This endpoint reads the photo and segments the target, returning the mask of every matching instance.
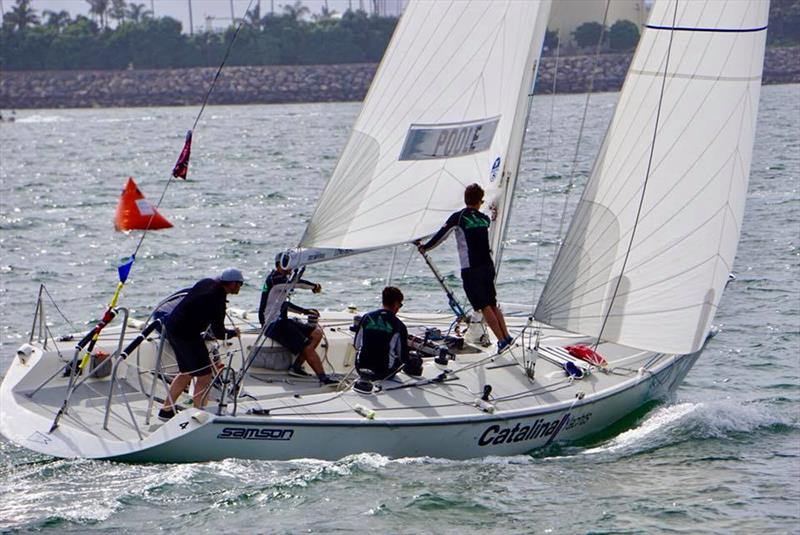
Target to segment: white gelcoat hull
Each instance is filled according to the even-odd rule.
[[[104,433],[83,423],[93,417],[87,413],[103,409],[99,400],[86,405],[75,404],[53,432],[49,432],[57,405],[45,410],[25,393],[41,382],[26,375],[37,369],[40,376],[48,376],[62,364],[42,362],[44,353],[36,349],[25,363],[16,357],[0,388],[0,432],[18,444],[32,450],[57,457],[76,457],[143,462],[189,462],[236,458],[283,460],[301,458],[338,459],[351,454],[373,452],[392,457],[412,457],[423,456],[460,459],[497,455],[518,455],[559,442],[579,441],[603,431],[649,402],[667,397],[675,390],[700,354],[673,357],[648,355],[658,363],[647,371],[631,372],[629,377],[605,388],[598,388],[606,378],[599,372],[581,381],[572,382],[544,398],[531,398],[531,404],[504,411],[500,402],[494,413],[487,413],[467,404],[450,414],[418,413],[398,417],[379,396],[358,394],[350,390],[327,401],[323,394],[308,394],[308,399],[318,396],[332,406],[346,398],[349,405],[360,404],[376,412],[373,420],[352,411],[341,416],[285,415],[253,416],[245,413],[249,403],[241,402],[237,415],[215,416],[213,404],[206,411],[184,410],[163,426],[156,420],[145,426],[141,408],[134,408],[143,437],[130,436],[133,428],[126,429],[127,440],[115,435],[115,426],[127,416],[123,405],[115,406],[108,432]],[[562,380],[560,372],[546,369],[544,362],[538,362],[536,371],[542,382]],[[428,390],[435,392],[445,387],[436,384],[409,388],[385,399],[401,403],[405,392]],[[522,376],[523,371],[510,367],[507,374]]]

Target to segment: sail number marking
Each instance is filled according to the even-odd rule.
[[[448,158],[469,155],[490,149],[500,118],[500,116],[478,120],[456,123],[430,124],[411,124],[398,160],[424,160]]]

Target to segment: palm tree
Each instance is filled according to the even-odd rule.
[[[247,24],[259,29],[261,28],[261,6],[259,1],[251,10],[246,13],[245,18]]]
[[[154,13],[150,10],[146,10],[144,4],[136,4],[132,3],[128,5],[127,17],[132,21],[138,23],[145,19],[151,18]]]
[[[127,4],[125,0],[112,0],[112,4],[108,12],[109,17],[117,21],[118,24],[124,21],[127,15]]]
[[[284,5],[283,8],[286,16],[294,21],[300,21],[303,17],[305,15],[309,13],[309,8],[303,5],[301,0],[295,0],[294,4],[290,5]]]
[[[10,11],[4,15],[3,20],[4,24],[9,24],[21,31],[27,27],[39,24],[39,19],[34,10],[30,6],[30,0],[16,0],[17,4],[16,6],[12,7]]]
[[[98,19],[101,27],[106,27],[106,20],[105,16],[109,6],[109,0],[86,0],[90,5],[89,13]]]
[[[55,28],[59,33],[68,25],[71,20],[70,15],[67,11],[63,10],[57,12],[49,10],[43,10],[43,16],[47,17],[45,25],[48,27]]]
[[[316,14],[311,17],[317,22],[326,21],[332,20],[338,13],[334,10],[330,10],[326,5],[321,7],[321,11],[320,14]]]

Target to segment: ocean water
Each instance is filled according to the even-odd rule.
[[[514,457],[456,461],[426,458],[391,459],[370,453],[330,462],[307,460],[276,462],[238,460],[180,465],[137,465],[81,460],[56,460],[32,453],[0,438],[0,532],[150,532],[329,533],[335,532],[416,533],[800,533],[800,85],[766,86],[762,94],[749,197],[735,269],[737,280],[727,288],[715,321],[721,329],[670,403],[655,406],[592,442]],[[163,295],[234,264],[246,273],[248,284],[229,306],[255,309],[262,279],[276,251],[297,244],[359,109],[358,103],[207,108],[196,131],[189,181],[166,182],[197,108],[161,108],[18,111],[16,123],[0,123],[0,371],[7,369],[14,351],[29,335],[39,284],[45,284],[49,325],[54,334],[86,330],[105,308],[115,288],[117,261],[134,251],[141,234],[114,232],[112,222],[119,194],[129,175],[153,203],[165,192],[160,210],[176,228],[147,234],[120,303],[143,316]],[[574,206],[616,102],[617,94],[593,95],[577,163],[572,161],[585,95],[536,98],[498,288],[501,300],[529,311],[544,282],[553,254],[562,211]],[[388,278],[405,290],[407,310],[445,310],[447,306],[426,268],[408,247],[311,267],[306,275],[324,284],[322,295],[297,297],[299,303],[318,308],[373,307]],[[460,288],[453,241],[434,253],[441,270]],[[577,190],[565,196],[573,168]]]

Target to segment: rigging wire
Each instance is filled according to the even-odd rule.
[[[233,46],[245,21],[244,16],[239,22],[228,45],[222,60],[211,83],[205,95],[200,109],[194,121],[190,133],[195,130],[221,74],[222,70],[230,55]],[[136,256],[149,230],[151,222],[157,213],[157,210],[160,206],[170,185],[171,185],[175,177],[171,175],[168,180],[155,206],[156,210],[154,210],[141,236],[132,256]],[[255,0],[250,0],[246,9],[245,13],[249,13]]]
[[[390,266],[386,281],[386,286],[390,286],[392,285],[395,263],[397,255],[398,246],[394,246],[392,249],[392,253],[390,262]]]
[[[41,287],[58,313],[69,325],[72,333],[77,331],[77,329],[73,323],[62,311],[44,284],[42,284]]]
[[[649,150],[648,160],[636,214],[630,234],[629,240],[619,275],[617,278],[611,298],[604,314],[602,325],[595,341],[593,349],[597,349],[614,305],[631,252],[643,206],[651,171],[658,131],[668,73],[677,15],[678,0],[676,0],[666,53],[664,68],[656,111],[650,149]]]
[[[565,195],[559,225],[557,236],[557,240],[561,242],[564,224],[566,218],[569,196],[574,186],[574,181],[580,149],[590,98],[592,96],[595,78],[599,61],[600,51],[606,31],[606,27],[610,4],[611,0],[606,0],[601,32],[595,48],[594,61],[592,67],[588,90],[587,91],[577,139],[576,145],[569,177],[569,182],[565,191]],[[554,255],[552,264],[554,265],[558,255]]]
[[[410,248],[409,256],[406,263],[401,276],[401,280],[406,278],[407,271],[409,267],[411,262],[415,256],[414,254],[415,250],[414,248]]]
[[[561,41],[559,37],[557,42],[555,58],[553,81],[551,91],[551,104],[548,125],[547,142],[545,148],[545,158],[544,177],[548,176],[549,167],[551,155],[554,115],[555,101],[560,54],[560,45]],[[539,223],[537,231],[539,238],[539,243],[536,249],[534,268],[534,277],[539,275],[542,240],[544,231],[543,226],[545,202],[545,197],[543,189],[541,192],[541,203],[539,213]],[[537,299],[537,293],[536,286],[534,283],[533,293],[531,301],[531,316],[533,315],[536,307]]]
[[[123,264],[118,266],[119,280],[115,291],[102,318],[90,332],[86,340],[81,348],[84,353],[80,361],[79,369],[83,369],[88,363],[92,352],[101,332],[109,322],[113,320],[119,297],[131,270],[137,254],[141,247],[168,189],[176,175],[173,170],[145,227],[132,254],[123,260]],[[193,123],[193,129],[196,127],[232,49],[234,43],[244,23],[243,17],[237,27],[214,77],[204,98],[203,103]],[[68,394],[61,409],[55,419],[51,428],[51,432],[56,428],[61,415],[66,410],[69,397],[73,388],[73,377],[70,373],[70,383],[68,387]],[[190,143],[192,130],[189,130],[179,161],[183,161],[184,151],[187,151]],[[250,0],[247,8],[249,12],[254,0]],[[188,151],[185,159],[188,163]]]

